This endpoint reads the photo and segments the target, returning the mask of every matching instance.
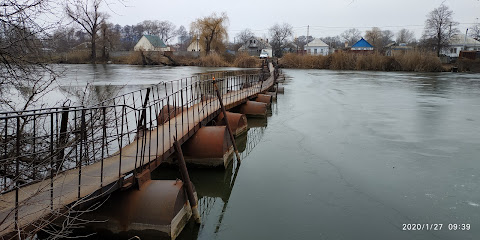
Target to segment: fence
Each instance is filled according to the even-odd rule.
[[[174,81],[165,82],[140,90],[118,96],[101,102],[91,107],[78,106],[74,107],[63,107],[0,113],[0,180],[1,194],[0,209],[11,209],[0,213],[0,234],[27,224],[41,216],[32,216],[31,210],[21,211],[26,202],[33,202],[36,197],[42,195],[35,205],[39,208],[57,209],[71,202],[84,197],[130,174],[136,175],[144,169],[152,167],[152,163],[167,157],[173,152],[173,140],[174,135],[181,143],[185,141],[201,126],[212,120],[221,109],[213,84],[217,84],[221,96],[227,108],[231,108],[265,88],[264,83],[270,73],[262,71],[261,73],[237,75],[227,72],[204,74]],[[30,186],[33,190],[45,187],[31,195],[20,193],[20,189]]]

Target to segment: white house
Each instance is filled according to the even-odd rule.
[[[442,54],[446,54],[445,55],[450,57],[455,58],[459,57],[460,51],[480,51],[480,42],[464,34],[457,34],[453,36],[452,37],[449,42],[449,46],[446,49],[442,50]]]
[[[151,35],[143,35],[138,42],[134,47],[134,51],[141,51],[139,50],[146,51],[170,51],[170,48],[166,46],[164,42],[157,36]]]
[[[204,50],[198,39],[193,39],[189,46],[187,47],[187,51],[196,51],[196,52],[200,51],[204,51]]]
[[[320,39],[316,38],[314,40],[305,45],[304,50],[306,50],[306,53],[312,55],[321,55],[325,56],[329,54],[329,46],[324,42]]]

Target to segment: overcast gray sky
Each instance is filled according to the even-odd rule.
[[[383,30],[389,29],[395,33],[402,28],[406,28],[415,31],[417,38],[421,36],[427,14],[443,2],[454,12],[454,20],[460,22],[459,29],[463,32],[472,25],[479,22],[480,14],[480,0],[405,0],[401,1],[379,0],[318,0],[314,1],[300,0],[283,1],[259,0],[241,0],[237,1],[217,0],[206,1],[190,0],[171,0],[167,1],[149,0],[127,0],[125,8],[119,4],[110,4],[111,14],[110,21],[122,25],[130,25],[138,23],[144,20],[169,20],[177,26],[184,25],[188,30],[191,22],[200,17],[209,15],[214,12],[226,12],[229,18],[229,34],[231,40],[240,31],[249,27],[259,37],[268,36],[268,28],[277,23],[287,22],[294,27],[294,36],[307,35],[307,25],[310,25],[310,35],[317,37],[335,36],[350,28],[356,28],[364,32],[374,26],[379,27]]]

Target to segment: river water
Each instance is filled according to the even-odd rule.
[[[245,144],[242,164],[236,173],[233,168],[227,171],[191,169],[191,178],[197,189],[203,222],[199,227],[191,222],[177,239],[479,239],[480,229],[480,75],[457,73],[406,73],[312,70],[286,70],[282,71],[286,74],[285,94],[279,95],[267,120],[249,119],[249,124],[255,125],[238,144]],[[105,66],[113,75],[109,77],[97,74],[95,78],[97,83],[109,84],[113,82],[135,88],[165,80],[172,80],[213,69],[189,67],[173,68],[136,68],[128,66]],[[403,230],[411,225],[403,224],[435,224],[436,230]],[[160,169],[153,174],[154,179],[164,179],[175,175],[173,171]]]

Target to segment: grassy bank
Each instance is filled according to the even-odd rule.
[[[404,54],[392,57],[382,55],[378,53],[368,54],[355,54],[344,52],[338,52],[327,56],[319,56],[291,54],[287,54],[279,60],[280,65],[285,68],[318,69],[345,70],[362,70],[385,71],[404,71],[427,72],[437,72],[445,70],[442,65],[441,60],[432,53],[418,52],[408,52]]]
[[[137,65],[157,65],[180,66],[191,66],[214,67],[231,67],[250,68],[261,67],[261,60],[256,57],[250,56],[245,53],[240,53],[236,55],[224,54],[226,55],[221,55],[214,53],[204,56],[198,58],[168,55],[166,57],[163,53],[157,52],[148,52],[132,51],[129,55],[117,57],[111,57],[107,60],[98,57],[96,63],[107,63]],[[91,63],[90,57],[90,53],[85,51],[80,51],[76,52],[71,52],[59,54],[51,57],[49,61],[50,63],[73,64],[86,64]]]

